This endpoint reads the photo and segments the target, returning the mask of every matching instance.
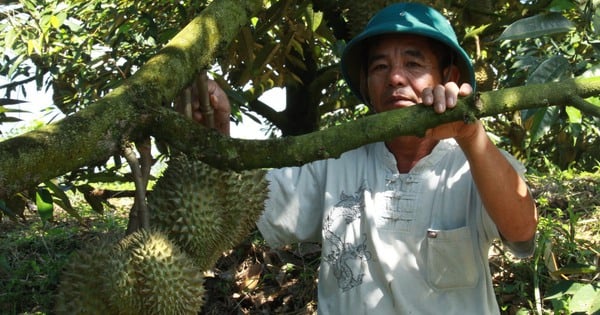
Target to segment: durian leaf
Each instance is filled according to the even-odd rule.
[[[17,218],[16,214],[7,206],[5,201],[0,199],[0,214],[4,213],[4,214],[9,216],[11,219],[16,220]],[[2,218],[1,214],[0,217],[1,218]]]
[[[511,40],[519,40],[529,38],[541,37],[541,36],[567,32],[574,29],[573,23],[558,12],[551,12],[549,13],[541,14],[518,20],[507,27],[496,41]]]
[[[38,188],[36,192],[36,204],[40,218],[45,223],[52,219],[53,215],[54,207],[53,199],[50,191],[46,188]]]
[[[529,76],[527,80],[527,84],[538,84],[560,80],[568,75],[570,66],[568,61],[565,57],[561,56],[554,56],[550,58],[543,61]]]
[[[565,106],[565,110],[567,114],[569,123],[574,124],[581,124],[583,120],[583,116],[580,110],[574,107],[570,106]]]
[[[0,98],[0,113],[5,112],[27,112],[27,111],[16,109],[10,109],[2,107],[4,105],[14,105],[24,103],[27,101],[22,100],[6,98]]]
[[[528,117],[525,123],[527,129],[531,135],[530,138],[532,143],[536,142],[549,132],[553,123],[558,119],[559,113],[559,108],[555,106],[549,106],[551,107],[537,109],[525,112],[524,111],[524,116]]]
[[[68,197],[64,191],[52,180],[50,180],[43,182],[52,192],[56,199],[55,203],[65,210],[68,213],[79,221],[80,221],[81,223],[82,219],[78,212],[74,209]]]
[[[100,197],[96,196],[92,193],[94,189],[91,185],[87,184],[79,186],[77,186],[77,190],[84,194],[84,198],[88,203],[91,207],[93,211],[99,214],[103,214],[104,212],[104,208],[103,201]]]

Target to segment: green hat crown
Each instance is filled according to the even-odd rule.
[[[397,3],[389,6],[378,12],[369,22],[363,31],[348,43],[343,52],[341,61],[342,73],[347,83],[354,94],[364,101],[360,88],[360,75],[362,64],[365,60],[364,48],[366,40],[383,34],[413,34],[431,38],[444,44],[454,51],[457,57],[455,63],[460,71],[460,83],[469,83],[475,88],[476,82],[472,63],[470,57],[459,44],[455,33],[449,22],[441,13],[430,7],[416,3]]]

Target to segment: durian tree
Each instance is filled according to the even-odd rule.
[[[0,198],[4,199],[58,176],[70,174],[76,177],[96,172],[92,166],[103,165],[110,157],[122,154],[126,145],[151,136],[181,150],[196,154],[199,159],[219,168],[242,169],[300,164],[316,159],[335,156],[358,145],[405,133],[422,134],[425,128],[449,120],[463,119],[464,113],[451,113],[414,126],[384,124],[373,117],[374,123],[362,121],[336,129],[300,137],[323,128],[330,121],[322,119],[329,113],[361,116],[363,111],[342,82],[337,64],[342,46],[367,22],[369,15],[391,1],[224,1],[185,3],[159,2],[153,5],[125,0],[110,4],[101,0],[82,2],[30,1],[13,11],[6,11],[1,39],[13,54],[4,53],[3,73],[14,81],[4,86],[7,100],[25,81],[36,80],[40,87],[53,87],[55,103],[67,116],[64,120],[0,142]],[[464,46],[471,52],[478,67],[479,89],[484,110],[475,109],[470,115],[481,117],[495,115],[502,132],[511,140],[510,127],[525,135],[532,124],[545,131],[549,120],[565,121],[564,115],[579,116],[584,127],[597,128],[595,99],[581,100],[597,94],[594,79],[569,81],[560,85],[543,85],[538,88],[507,89],[516,86],[577,77],[594,67],[597,24],[595,2],[545,1],[438,1],[431,3],[450,17]],[[242,112],[262,116],[283,135],[283,139],[250,142],[224,138],[174,114],[169,108],[180,92],[204,71],[213,69],[216,64],[215,77],[230,94],[235,106],[233,121],[239,120]],[[286,87],[285,111],[276,112],[257,99],[263,92],[274,86]],[[546,110],[530,110],[555,104],[550,119]],[[554,46],[559,56],[549,56],[547,46]],[[108,52],[93,56],[101,43]],[[579,139],[579,143],[592,143],[598,139]],[[507,143],[522,150],[523,143]],[[542,131],[533,130],[539,141]],[[569,41],[558,48],[558,40]]]
[[[10,121],[6,105],[20,101],[11,96],[26,83],[34,80],[40,88],[52,88],[54,104],[66,115],[64,119],[0,142],[0,207],[5,215],[19,214],[19,200],[52,193],[76,216],[54,179],[72,183],[84,179],[90,182],[104,174],[122,180],[106,162],[112,158],[115,164],[129,163],[137,189],[128,238],[98,250],[97,258],[108,259],[117,271],[109,287],[127,290],[118,297],[131,297],[119,304],[132,306],[117,313],[127,313],[157,300],[137,300],[151,289],[132,292],[133,283],[155,280],[138,280],[138,274],[152,276],[151,268],[136,262],[138,257],[155,257],[153,267],[182,262],[182,270],[189,270],[187,259],[203,260],[197,270],[207,269],[221,249],[231,246],[247,231],[232,228],[235,224],[249,227],[261,209],[254,206],[243,219],[226,212],[239,194],[226,194],[232,190],[252,192],[244,196],[258,205],[265,194],[260,177],[263,168],[303,164],[314,160],[333,157],[360,145],[400,135],[419,135],[442,122],[490,117],[486,122],[500,137],[500,143],[526,159],[539,151],[543,154],[557,147],[532,149],[536,143],[566,145],[559,152],[577,149],[575,156],[557,157],[557,161],[586,163],[597,156],[600,78],[594,76],[600,25],[595,1],[501,1],[445,0],[427,1],[450,18],[464,47],[471,53],[477,67],[478,93],[462,101],[458,108],[443,115],[433,115],[425,108],[415,107],[374,116],[352,96],[341,78],[338,64],[343,45],[365,25],[370,15],[391,1],[297,1],[224,0],[183,2],[167,1],[144,2],[128,0],[57,1],[22,0],[3,10],[0,39],[5,48],[0,73],[10,79],[0,106],[0,123]],[[175,109],[187,107],[188,86],[199,83],[207,71],[228,93],[234,105],[233,123],[245,117],[262,116],[272,130],[279,130],[282,137],[258,141],[231,139],[196,123]],[[148,149],[151,142],[172,158],[169,167],[145,202],[149,166],[156,159]],[[273,86],[286,88],[285,110],[277,112],[257,99]],[[173,189],[168,173],[178,179],[189,173],[194,189],[188,191]],[[96,285],[83,280],[65,291],[76,292]],[[113,307],[102,301],[109,293],[85,304]],[[165,205],[164,200],[180,199],[188,206]],[[188,207],[217,212],[193,214],[184,209]],[[89,203],[101,212],[101,205],[90,196]],[[91,187],[73,185],[79,192],[90,192]],[[218,230],[205,230],[208,217]],[[213,238],[190,239],[192,232]],[[167,256],[156,255],[156,248],[172,253]],[[230,235],[230,239],[215,238],[211,233]],[[191,286],[197,286],[201,279],[191,276]],[[182,297],[201,295],[201,289]],[[197,305],[194,299],[180,303]],[[180,210],[161,213],[161,208]],[[186,171],[176,168],[187,164]]]

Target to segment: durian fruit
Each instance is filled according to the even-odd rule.
[[[475,62],[474,66],[475,72],[475,77],[477,84],[477,89],[481,91],[492,91],[495,87],[495,81],[496,75],[492,66],[486,61],[482,59],[480,59]]]
[[[109,259],[114,253],[114,243],[104,242],[78,251],[73,255],[65,265],[61,277],[56,296],[55,313],[60,315],[63,314],[75,315],[80,314],[99,315],[112,313],[109,308],[108,299],[100,291],[104,284],[106,279],[102,276],[106,264]]]
[[[119,242],[103,243],[76,253],[68,263],[62,275],[57,296],[55,314],[108,314],[129,315],[160,314],[198,314],[204,302],[203,273],[181,249],[168,239],[164,232],[140,230],[126,237]]]
[[[117,247],[117,251],[107,264],[108,273],[105,285],[105,292],[108,296],[111,307],[116,313],[125,315],[156,314],[166,315],[171,314],[197,314],[204,303],[203,273],[179,247],[169,240],[166,234],[155,230],[140,230],[124,238]]]
[[[210,269],[223,252],[240,242],[253,226],[264,207],[264,201],[267,196],[267,186],[263,170],[257,170],[238,172],[219,170],[197,160],[179,154],[170,160],[166,169],[155,185],[148,197],[151,225],[168,232],[170,238],[185,250],[203,270]]]

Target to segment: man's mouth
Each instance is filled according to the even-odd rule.
[[[394,107],[405,107],[415,105],[416,103],[413,99],[403,96],[399,96],[395,95],[397,96],[392,96],[385,102]]]

